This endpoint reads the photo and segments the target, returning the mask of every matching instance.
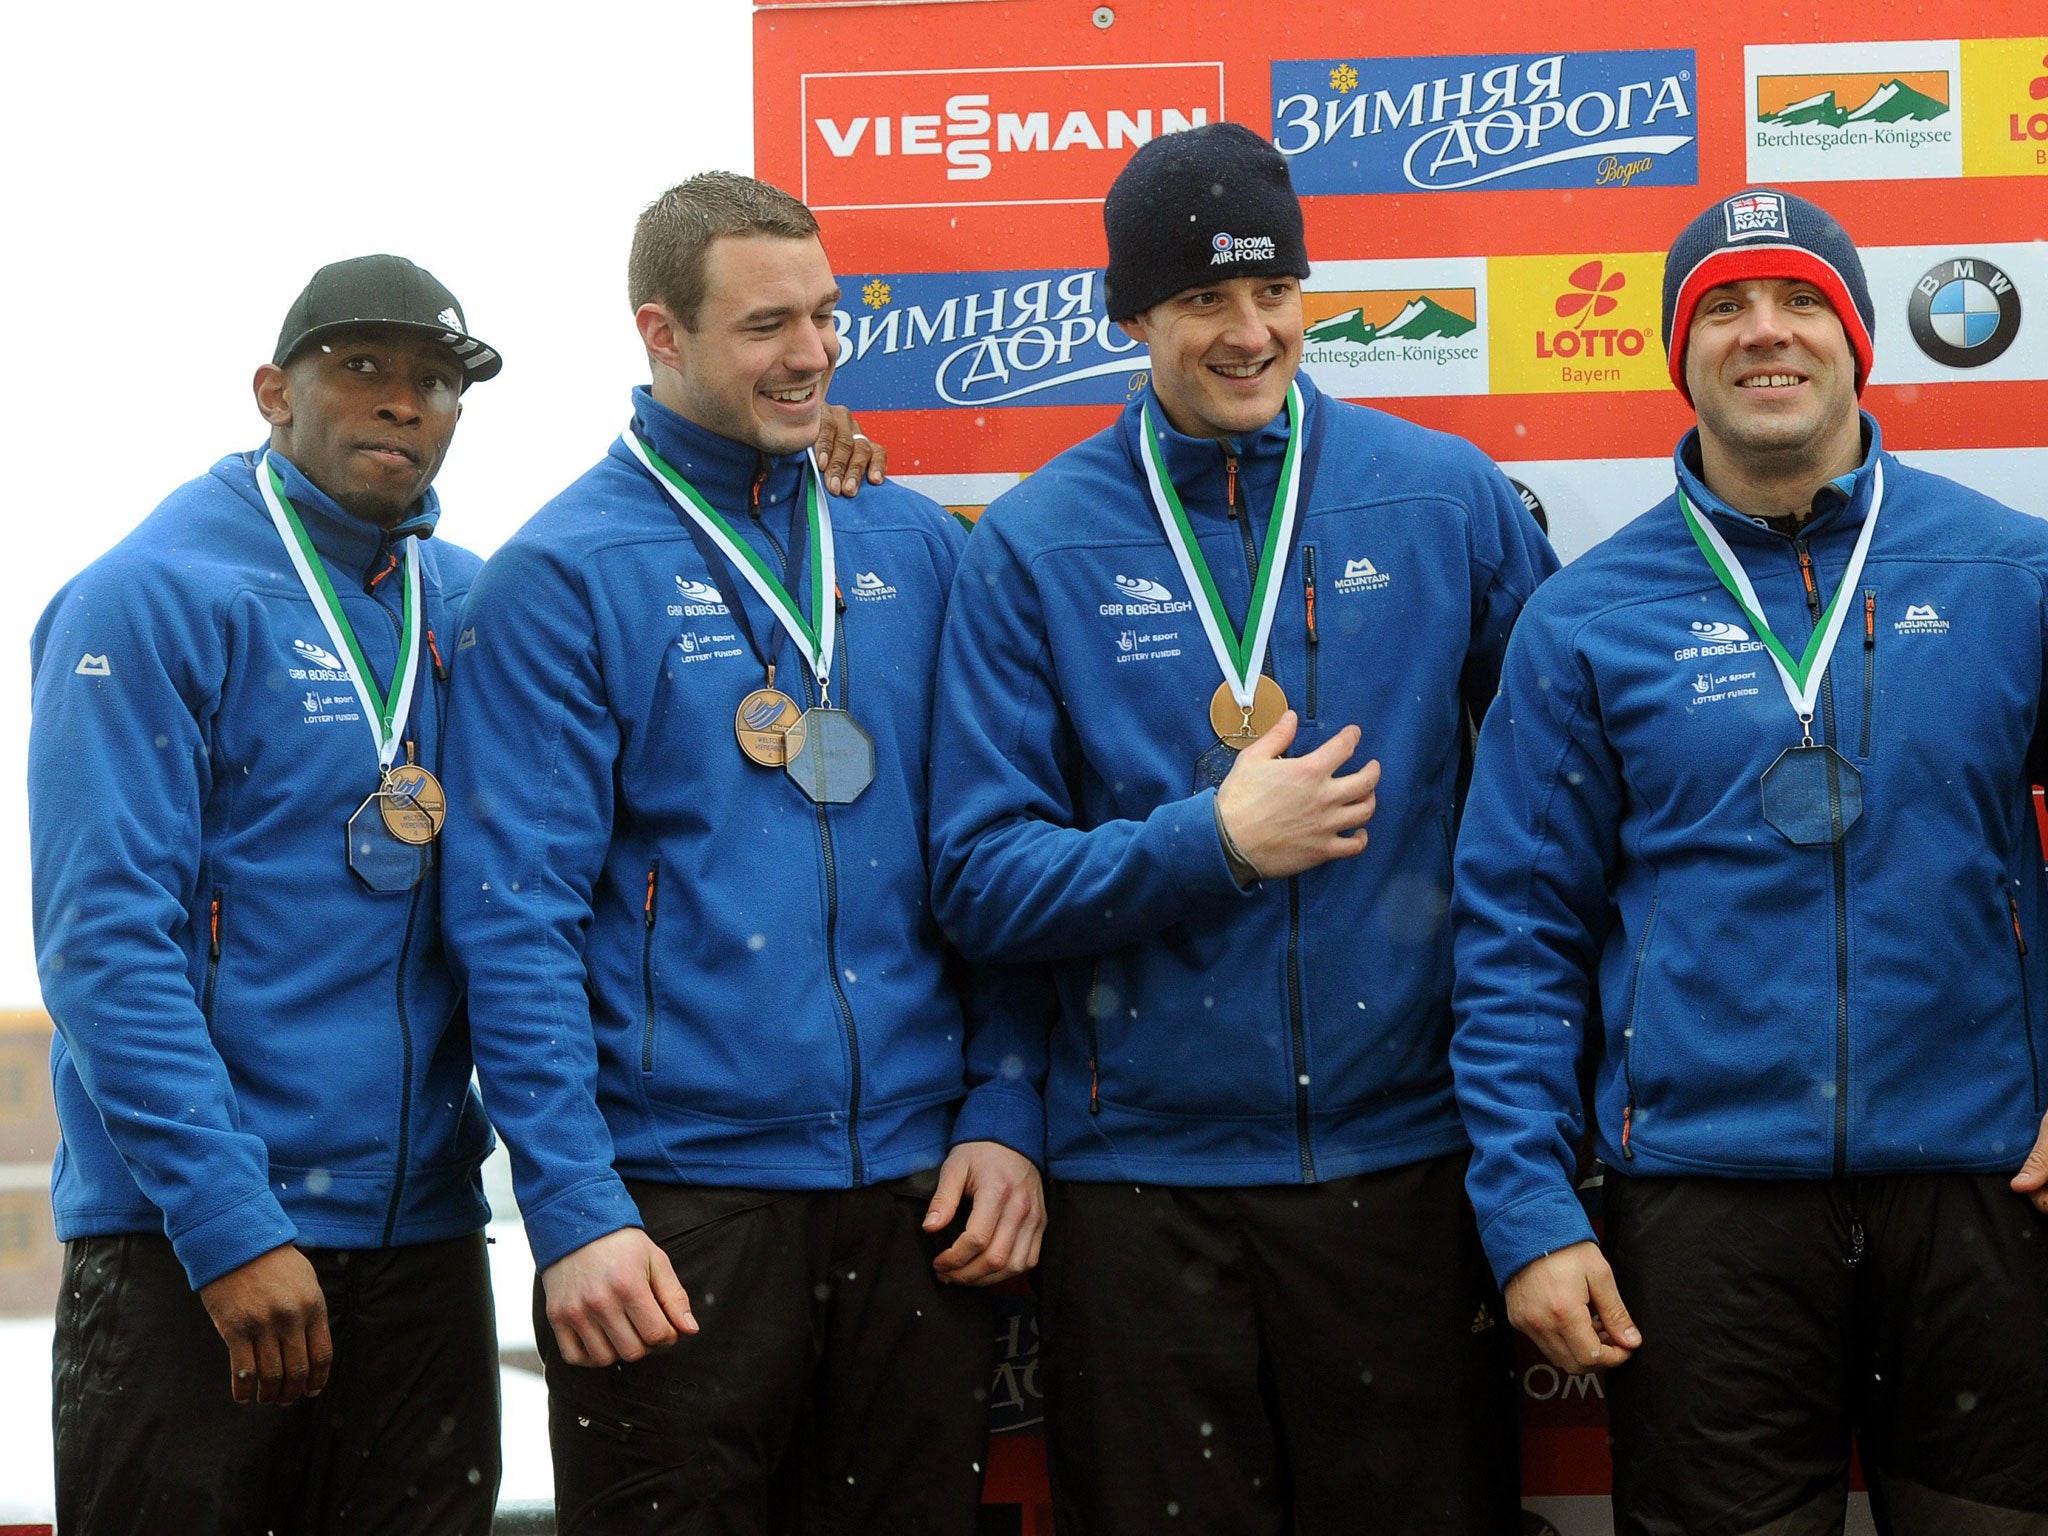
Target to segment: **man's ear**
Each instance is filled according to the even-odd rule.
[[[1127,337],[1141,344],[1149,344],[1149,334],[1143,315],[1130,319],[1118,321],[1117,324]]]
[[[253,390],[260,414],[274,428],[289,425],[292,417],[290,380],[285,369],[271,363],[264,363],[257,368],[253,381]]]
[[[682,372],[680,336],[686,328],[667,306],[655,301],[649,301],[636,310],[635,321],[647,353],[654,363],[676,372]]]

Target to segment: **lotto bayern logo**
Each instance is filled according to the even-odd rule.
[[[2018,288],[2003,269],[1980,257],[1955,257],[1935,264],[1914,285],[1908,308],[1908,324],[1917,346],[1930,358],[1951,368],[1972,369],[1991,363],[2004,354],[2020,332],[2021,306]]]

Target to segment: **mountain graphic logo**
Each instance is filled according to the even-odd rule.
[[[1347,559],[1344,574],[1344,579],[1355,579],[1377,575],[1378,571],[1368,556],[1355,559]]]
[[[1757,123],[1770,127],[1846,128],[1859,125],[1933,121],[1951,111],[1951,79],[1945,70],[1893,74],[1888,72],[1811,75],[1760,76],[1757,81]]]
[[[1919,621],[1931,621],[1938,620],[1939,616],[1934,605],[1910,604],[1906,610],[1905,619],[1910,622]]]
[[[863,590],[880,590],[885,584],[878,574],[871,572],[859,572],[856,576],[856,587]]]
[[[331,652],[322,647],[304,640],[293,640],[293,649],[305,660],[315,666],[332,670],[339,670],[343,667],[340,659]]]
[[[1740,625],[1719,621],[1711,622],[1693,621],[1690,627],[1695,642],[1707,644],[1746,642],[1750,638]]]
[[[1156,581],[1117,574],[1114,578],[1117,587],[1127,599],[1144,602],[1166,602],[1174,600],[1170,589]]]
[[[1382,341],[1464,337],[1476,328],[1476,291],[1472,289],[1362,291],[1305,295],[1321,308],[1346,305],[1309,325],[1304,336],[1309,343],[1347,342],[1367,346]]]

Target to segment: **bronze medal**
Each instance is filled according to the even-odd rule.
[[[1284,691],[1271,677],[1261,674],[1257,677],[1251,709],[1247,710],[1239,705],[1228,683],[1219,684],[1209,703],[1210,723],[1220,741],[1233,750],[1239,750],[1260,738],[1276,724],[1289,707]]]
[[[418,764],[408,762],[388,769],[377,798],[384,825],[394,837],[410,845],[419,846],[431,843],[442,829],[446,814],[446,797],[441,785],[432,773]]]
[[[790,733],[798,728],[802,719],[802,711],[792,698],[771,685],[750,692],[742,699],[735,715],[734,728],[740,750],[752,763],[769,768],[783,767],[802,738],[800,734],[792,741]]]

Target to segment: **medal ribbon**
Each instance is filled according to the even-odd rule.
[[[380,769],[389,769],[395,761],[406,722],[410,717],[421,648],[421,576],[417,539],[406,540],[399,654],[390,694],[379,688],[318,552],[286,494],[283,481],[266,453],[256,468],[256,483],[286,550],[358,694],[377,752]]]
[[[693,525],[700,528],[765,603],[802,652],[820,688],[821,700],[829,707],[831,665],[836,636],[836,613],[832,598],[836,585],[836,568],[829,517],[816,464],[811,462],[806,496],[805,523],[813,555],[811,576],[813,623],[804,618],[801,607],[757,553],[695,488],[629,428],[621,440],[664,488]]]
[[[1811,724],[1827,668],[1850,606],[1844,599],[1859,583],[1881,507],[1884,489],[1881,459],[1873,467],[1874,482],[1871,502],[1847,567],[1802,656],[1795,660],[1771,629],[1745,569],[1714,523],[1693,508],[1681,485],[1678,491],[1679,507],[1689,529],[1714,573],[1735,601],[1772,657],[1785,693],[1806,731],[1805,745],[1811,743]]]
[[[1165,465],[1149,403],[1141,407],[1142,462],[1151,496],[1168,543],[1189,586],[1202,626],[1234,699],[1241,709],[1250,710],[1258,677],[1262,671],[1297,520],[1302,468],[1300,450],[1305,431],[1303,402],[1298,385],[1290,384],[1285,407],[1291,428],[1248,608],[1246,632],[1241,636],[1236,632]]]

